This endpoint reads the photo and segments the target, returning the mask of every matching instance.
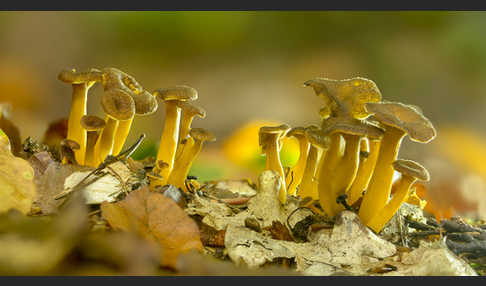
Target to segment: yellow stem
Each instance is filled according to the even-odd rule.
[[[112,154],[117,155],[121,152],[125,142],[127,138],[130,131],[133,120],[133,116],[132,118],[128,120],[120,121],[115,135],[113,149]]]
[[[359,212],[359,216],[363,223],[367,223],[376,213],[377,211],[382,209],[389,199],[394,171],[392,164],[397,158],[400,144],[406,133],[396,128],[388,126],[382,140],[377,160],[373,174],[361,204]]]
[[[367,187],[370,181],[378,157],[381,141],[377,140],[369,140],[369,153],[368,157],[361,161],[360,161],[355,181],[348,192],[348,196],[347,201],[349,205],[354,204],[363,194],[363,192]]]
[[[189,138],[186,143],[184,149],[179,158],[175,161],[173,170],[170,174],[167,183],[181,188],[186,191],[188,191],[185,186],[185,181],[192,165],[192,164],[200,152],[202,147],[202,141],[196,141],[191,138]]]
[[[306,165],[309,149],[310,144],[308,140],[304,137],[305,138],[298,138],[299,142],[299,158],[296,164],[291,169],[289,173],[286,178],[286,182],[287,190],[288,194],[295,195],[297,190],[297,187],[300,183],[303,177],[305,171]]]
[[[194,116],[189,116],[186,114],[182,113],[181,116],[181,120],[179,138],[179,144],[177,147],[175,158],[177,159],[182,154],[183,150],[185,147],[185,143],[181,142],[188,136]]]
[[[393,216],[398,210],[403,202],[407,200],[410,190],[411,185],[417,180],[413,177],[409,176],[402,176],[399,186],[397,191],[389,202],[380,210],[375,213],[375,216],[365,224],[378,234],[385,225]]]
[[[71,106],[68,120],[68,124],[67,139],[75,141],[80,145],[80,149],[74,150],[75,158],[78,164],[84,165],[85,154],[87,137],[86,130],[82,128],[80,121],[83,116],[86,115],[87,103],[87,96],[88,88],[86,82],[81,84],[72,84],[72,89],[73,89]]]
[[[343,209],[341,205],[337,205],[336,200],[336,196],[332,192],[333,187],[333,183],[337,178],[336,168],[338,164],[342,157],[341,150],[341,140],[343,140],[339,133],[335,133],[331,135],[331,144],[329,149],[324,159],[321,159],[320,164],[320,170],[318,176],[318,189],[320,205],[329,217],[334,217],[337,213]]]
[[[358,169],[359,161],[360,143],[361,137],[353,135],[343,134],[343,137],[346,143],[345,148],[345,152],[337,167],[337,177],[338,179],[335,183],[333,193],[335,193],[335,199],[340,195],[345,194],[350,188],[356,177]]]
[[[280,160],[279,151],[280,150],[279,145],[278,139],[276,142],[268,145],[267,150],[263,150],[266,155],[266,161],[265,170],[272,170],[277,171],[280,176],[280,183],[281,181],[279,192],[279,199],[282,204],[286,203],[287,195],[285,180],[285,175],[283,167]]]
[[[114,138],[115,133],[118,126],[118,121],[111,117],[107,116],[106,124],[104,128],[101,132],[99,139],[95,145],[95,165],[99,165],[107,156],[112,154]]]
[[[96,166],[95,155],[95,147],[99,134],[97,131],[88,131],[87,134],[86,154],[85,159],[85,165],[94,167]]]
[[[162,180],[151,180],[151,186],[153,187],[159,185],[166,185],[169,175],[173,168],[175,155],[176,153],[178,143],[180,122],[181,112],[180,108],[176,106],[176,101],[165,101],[166,110],[166,114],[165,118],[164,127],[161,137],[156,161],[162,161],[168,164],[168,167],[161,170],[154,170],[158,175],[162,176]]]
[[[297,194],[302,198],[306,197],[310,197],[314,200],[317,200],[319,196],[318,193],[316,181],[314,179],[319,161],[318,159],[319,148],[311,145],[308,154],[303,176],[298,189]]]

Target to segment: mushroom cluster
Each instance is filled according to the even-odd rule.
[[[68,129],[67,136],[62,145],[63,150],[63,162],[95,167],[101,163],[110,155],[116,155],[121,152],[129,133],[135,116],[146,116],[155,113],[158,108],[158,98],[165,103],[166,115],[161,139],[153,172],[156,176],[151,176],[150,186],[154,187],[170,183],[185,190],[185,181],[192,163],[199,153],[204,141],[214,141],[215,137],[207,130],[200,128],[191,128],[192,120],[197,116],[203,118],[207,115],[203,109],[190,103],[198,98],[196,89],[184,85],[167,88],[159,88],[152,92],[148,92],[135,78],[116,68],[105,68],[101,70],[96,69],[80,72],[74,69],[61,71],[57,79],[72,85],[72,101],[68,121]],[[105,114],[105,119],[92,115],[87,115],[87,104],[88,90],[96,83],[101,83],[104,91],[100,102]]]
[[[296,127],[291,129],[288,125],[260,128],[260,143],[263,153],[267,155],[266,169],[271,169],[280,173],[282,184],[279,193],[280,203],[285,203],[288,194],[319,201],[323,211],[332,219],[343,209],[359,209],[359,216],[363,223],[378,233],[395,213],[402,203],[414,199],[413,184],[416,180],[427,181],[429,177],[427,170],[418,163],[397,158],[401,142],[407,134],[413,142],[428,143],[437,136],[433,126],[418,107],[397,102],[382,101],[382,95],[375,83],[368,79],[358,77],[343,80],[335,80],[324,78],[316,78],[305,82],[303,86],[310,86],[324,102],[324,107],[320,109],[321,126]],[[282,136],[296,137],[300,144],[300,154],[297,162],[285,175],[278,156],[279,141]],[[391,194],[394,171],[401,173],[396,193]]]

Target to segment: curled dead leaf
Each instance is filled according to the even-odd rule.
[[[148,187],[144,187],[135,191],[130,192],[126,198],[116,203],[111,203],[103,202],[101,205],[102,215],[115,230],[120,230],[133,232],[154,243],[160,247],[161,253],[161,265],[176,268],[176,263],[178,255],[194,249],[198,250],[202,250],[202,245],[199,230],[197,225],[174,201],[160,193],[150,191]]]

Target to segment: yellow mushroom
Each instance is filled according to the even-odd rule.
[[[96,69],[91,69],[86,72],[78,72],[74,69],[69,70],[62,70],[58,76],[58,79],[66,83],[71,83],[73,91],[72,94],[72,99],[68,121],[67,139],[75,141],[80,145],[79,149],[75,150],[75,159],[79,164],[83,165],[84,163],[87,135],[85,130],[81,127],[80,122],[81,118],[86,115],[87,109],[87,95],[90,87],[97,82],[101,82],[103,78],[102,72]]]
[[[384,207],[388,200],[390,195],[394,170],[392,165],[397,157],[400,145],[404,137],[408,134],[411,140],[420,143],[427,143],[436,137],[436,132],[430,121],[419,111],[415,108],[401,103],[389,102],[383,103],[367,103],[366,108],[369,112],[374,114],[374,116],[385,130],[382,140],[378,156],[373,174],[363,198],[359,212],[360,219],[366,224],[376,213]]]
[[[187,141],[186,145],[177,161],[175,163],[172,171],[169,176],[168,183],[188,191],[185,186],[185,181],[192,164],[200,152],[202,148],[203,143],[207,141],[212,142],[216,140],[213,134],[206,130],[201,128],[192,128],[189,133],[190,136]]]
[[[102,83],[105,91],[113,89],[122,90],[133,98],[135,105],[135,115],[144,116],[152,114],[157,110],[158,105],[157,101],[153,95],[145,90],[135,79],[134,77],[118,69],[110,67],[110,68],[103,68],[103,79]],[[114,140],[112,153],[116,154],[120,153],[128,136],[134,117],[131,118],[131,119],[120,121],[117,128]]]
[[[287,194],[291,195],[295,195],[298,187],[303,177],[305,171],[310,145],[309,141],[305,135],[305,127],[295,127],[290,130],[286,135],[288,137],[294,137],[298,140],[299,144],[299,156],[298,160],[294,166],[290,170],[286,177]]]
[[[328,216],[332,218],[344,209],[342,204],[337,200],[347,193],[357,175],[359,160],[360,140],[364,137],[380,138],[384,132],[381,129],[364,121],[347,117],[332,117],[323,122],[323,133],[331,135],[331,147],[322,165],[319,175],[318,183],[319,199],[322,207]],[[344,140],[345,147],[342,156],[339,150],[341,142],[340,140]]]
[[[201,118],[205,118],[206,114],[205,110],[186,101],[180,101],[176,103],[181,110],[181,119],[179,137],[179,144],[177,148],[176,155],[176,160],[180,155],[184,148],[187,138],[191,129],[191,125],[194,117],[198,116]]]
[[[285,204],[287,197],[287,192],[285,182],[285,174],[280,159],[279,150],[280,152],[280,138],[286,134],[290,130],[290,126],[283,124],[278,126],[265,126],[260,128],[259,133],[259,144],[262,149],[262,153],[266,155],[266,161],[264,171],[269,170],[277,171],[280,176],[281,182],[279,190],[279,199],[282,204]]]
[[[128,120],[132,119],[135,113],[135,104],[131,96],[121,89],[108,89],[101,97],[101,105],[107,117],[106,125],[99,136],[99,138],[95,146],[95,165],[97,165],[104,161],[107,156],[112,154],[116,130],[120,121]]]
[[[375,215],[365,224],[378,234],[385,225],[393,216],[398,210],[403,202],[407,201],[407,199],[411,191],[411,187],[417,180],[428,181],[430,177],[428,171],[421,165],[413,161],[400,159],[395,161],[392,166],[396,171],[401,173],[400,183],[397,190],[391,199],[382,209],[378,210]]]
[[[378,156],[379,148],[381,142],[381,138],[373,139],[362,140],[360,143],[366,145],[366,156],[360,156],[360,160],[358,170],[355,181],[353,183],[347,194],[347,203],[352,206],[357,200],[363,196],[363,192],[367,187],[371,178],[376,162]]]
[[[317,179],[318,175],[318,166],[320,166],[320,161],[324,159],[328,150],[330,146],[330,138],[322,133],[317,126],[311,126],[306,128],[305,135],[310,143],[310,147],[304,172],[304,174],[299,187],[297,193],[301,198],[310,197],[314,200],[319,199]]]
[[[156,159],[158,161],[162,161],[168,164],[168,167],[161,170],[155,168],[154,172],[161,176],[162,180],[151,180],[151,187],[154,187],[158,185],[165,185],[173,168],[177,147],[179,140],[181,109],[178,105],[178,101],[192,101],[197,99],[198,95],[196,90],[190,86],[180,85],[175,87],[156,89],[153,94],[164,101],[166,109],[165,119],[159,147]]]
[[[86,154],[84,162],[84,166],[92,166],[92,167],[96,166],[95,153],[95,146],[100,133],[104,128],[106,123],[103,119],[93,115],[86,115],[81,118],[81,125],[87,132]]]

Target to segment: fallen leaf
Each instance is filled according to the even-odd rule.
[[[267,230],[271,233],[272,238],[277,240],[294,241],[287,227],[280,222],[278,221],[273,221],[271,226],[262,229]]]
[[[22,158],[16,157],[3,145],[0,149],[0,213],[5,212],[13,208],[18,210],[25,214],[30,211],[36,192],[34,181],[34,171],[28,162]],[[5,145],[5,140],[1,142]]]
[[[111,203],[103,202],[101,205],[102,217],[116,230],[120,230],[134,232],[155,243],[161,248],[161,265],[176,268],[176,263],[178,255],[189,251],[193,249],[202,250],[202,245],[199,230],[197,225],[174,201],[160,193],[150,191],[148,187],[144,187],[137,190],[130,192],[126,198],[116,203]]]

